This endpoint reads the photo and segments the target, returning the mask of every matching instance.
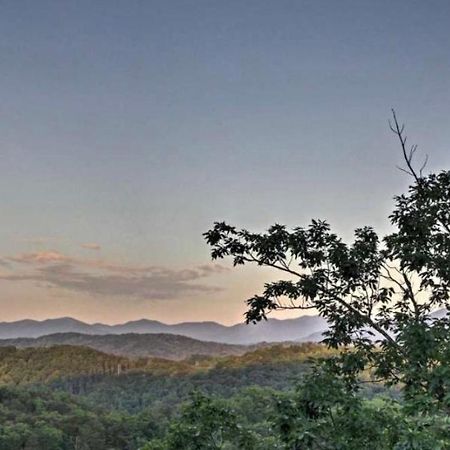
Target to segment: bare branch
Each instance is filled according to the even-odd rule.
[[[404,135],[405,126],[404,124],[400,125],[399,123],[394,109],[392,109],[392,113],[394,124],[389,120],[389,126],[391,130],[398,138],[402,149],[403,157],[407,167],[407,169],[400,169],[408,174],[414,178],[419,185],[422,176],[422,172],[425,167],[426,163],[422,167],[418,174],[413,165],[413,161],[414,155],[417,150],[417,145],[412,145],[408,152],[407,147],[406,149],[407,136]]]
[[[412,145],[408,152],[406,148],[407,138],[404,134],[405,126],[404,124],[400,125],[397,119],[396,114],[394,109],[392,109],[394,124],[389,120],[389,126],[391,130],[398,138],[400,142],[402,149],[403,156],[406,163],[407,169],[402,168],[397,166],[400,170],[415,178],[417,183],[423,176],[423,172],[428,163],[428,153],[425,157],[425,159],[418,171],[414,169],[413,164],[413,160],[418,147],[416,144]]]
[[[419,170],[419,173],[420,177],[423,177],[423,171],[426,167],[428,163],[429,156],[430,155],[426,154],[424,162]]]

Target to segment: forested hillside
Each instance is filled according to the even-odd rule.
[[[116,376],[135,372],[156,374],[183,374],[192,372],[195,368],[193,364],[183,361],[175,361],[157,358],[128,358],[107,354],[85,347],[60,345],[52,347],[18,349],[14,347],[0,347],[0,383],[24,384],[45,383],[58,379],[70,379],[80,376]]]
[[[89,347],[110,354],[132,357],[157,357],[176,360],[181,360],[193,355],[239,355],[248,351],[252,347],[201,341],[182,336],[169,334],[140,334],[98,335],[88,335],[77,333],[58,333],[37,338],[23,338],[0,340],[0,346],[13,346],[21,348],[28,347],[45,347],[57,345],[68,345]]]
[[[0,349],[0,450],[77,450],[81,448],[92,450],[136,450],[152,439],[162,439],[169,427],[168,423],[177,417],[183,404],[192,401],[192,392],[201,392],[205,395],[214,395],[230,408],[239,410],[242,421],[263,430],[279,395],[290,390],[294,381],[308,370],[310,359],[330,355],[330,351],[318,344],[266,346],[242,355],[218,356],[193,356],[180,362],[155,358],[129,358],[103,353],[90,348],[64,345],[40,348],[26,348],[4,347]],[[254,403],[265,407],[259,412],[252,411]]]
[[[262,347],[241,355],[219,356],[194,355],[186,359],[177,361],[159,358],[142,358],[124,357],[108,354],[86,347],[62,345],[32,348],[0,347],[0,383],[19,385],[56,382],[54,380],[72,380],[81,377],[97,381],[107,378],[110,382],[115,379],[121,379],[126,376],[136,375],[138,379],[145,374],[152,377],[160,377],[166,379],[170,377],[182,377],[195,374],[205,374],[215,371],[231,371],[239,372],[254,367],[263,370],[270,366],[278,367],[280,371],[290,365],[306,365],[310,359],[333,354],[321,344],[304,344],[290,345],[286,344]],[[283,376],[280,383],[285,383]]]
[[[110,355],[85,347],[63,346],[18,349],[11,347],[0,348],[0,450],[137,450],[162,449],[177,450],[181,448],[270,450],[287,448],[282,445],[286,424],[281,421],[301,413],[296,411],[299,394],[294,388],[300,380],[311,375],[312,364],[319,359],[332,357],[336,352],[318,344],[268,346],[237,356],[194,356],[182,361],[173,361],[154,358],[128,358]],[[368,382],[360,395],[366,399],[379,398],[367,404],[367,414],[377,414],[386,407],[389,397],[395,398],[399,393]],[[219,431],[223,445],[217,447],[210,437]],[[390,420],[395,420],[395,411],[391,412]],[[319,388],[321,381],[318,377],[315,381]]]
[[[55,392],[45,389],[36,390],[6,386],[0,386],[0,450],[77,450],[81,449],[92,450],[136,450],[144,445],[151,437],[156,437],[163,424],[160,419],[153,418],[151,414],[144,414],[132,416],[118,413],[107,413],[98,408],[91,407],[69,395]]]

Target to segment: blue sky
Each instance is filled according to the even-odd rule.
[[[386,125],[392,106],[407,124],[409,136],[430,159],[430,169],[449,167],[450,113],[450,4],[446,1],[274,1],[41,1],[2,1],[0,5],[0,187],[1,191],[0,252],[4,265],[0,305],[4,320],[72,315],[90,321],[101,320],[115,322],[144,316],[169,321],[210,319],[228,323],[240,320],[244,307],[242,301],[257,290],[266,275],[252,270],[203,270],[209,259],[201,234],[217,219],[260,230],[277,221],[293,226],[306,223],[312,218],[327,218],[347,240],[356,226],[369,224],[386,233],[392,196],[404,189],[408,180],[394,167],[400,163],[400,152]],[[89,283],[81,286],[73,273],[89,276]],[[130,290],[130,273],[140,289]],[[137,273],[146,275],[137,281]]]

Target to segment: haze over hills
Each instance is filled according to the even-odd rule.
[[[13,346],[18,348],[65,346],[87,347],[111,355],[133,357],[154,357],[175,360],[183,360],[194,355],[215,356],[242,355],[253,347],[202,341],[183,336],[168,334],[137,334],[93,335],[77,333],[58,333],[34,338],[21,338],[0,340],[0,347],[8,347]]]
[[[57,333],[77,333],[93,335],[118,334],[134,333],[139,334],[170,334],[183,336],[204,341],[232,344],[247,345],[263,342],[307,341],[311,335],[317,336],[327,328],[325,320],[318,316],[302,316],[297,318],[281,320],[277,319],[270,319],[257,325],[240,323],[232,326],[227,326],[214,322],[187,322],[171,325],[156,321],[144,319],[116,325],[108,325],[99,323],[89,324],[70,318],[48,319],[43,321],[27,320],[0,323],[0,339],[34,338]]]
[[[40,321],[32,320],[24,320],[13,322],[0,322],[0,339],[33,338],[62,333],[74,333],[90,335],[148,334],[162,334],[183,336],[202,341],[240,345],[250,345],[262,342],[283,342],[287,341],[308,342],[316,342],[321,341],[323,332],[327,330],[327,323],[322,317],[305,315],[297,318],[283,320],[272,318],[254,325],[241,323],[230,326],[226,326],[215,322],[185,322],[171,325],[148,319],[143,319],[116,325],[110,325],[99,323],[90,324],[68,317]],[[432,313],[429,317],[436,318],[443,318],[447,312],[444,308]]]

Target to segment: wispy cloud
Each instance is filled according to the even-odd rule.
[[[47,251],[28,253],[23,253],[16,256],[8,257],[6,259],[16,263],[29,264],[44,264],[65,262],[74,261],[73,259],[60,253],[56,251]]]
[[[203,265],[179,270],[156,266],[144,266],[121,264],[108,261],[76,258],[65,255],[57,251],[45,251],[41,252],[30,253],[4,258],[15,266],[8,272],[0,273],[0,280],[11,281],[32,281],[49,288],[61,288],[84,293],[109,297],[115,296],[145,299],[171,299],[180,298],[198,293],[217,292],[219,288],[205,283],[206,278],[225,272],[228,268],[218,265]]]
[[[39,236],[35,237],[31,237],[21,238],[20,241],[29,244],[42,246],[45,245],[49,245],[50,242],[54,242],[58,240],[60,240],[60,238],[53,236]]]
[[[85,244],[81,244],[81,247],[85,249],[99,251],[97,250],[101,250],[101,246],[99,244],[95,243],[83,243]]]

